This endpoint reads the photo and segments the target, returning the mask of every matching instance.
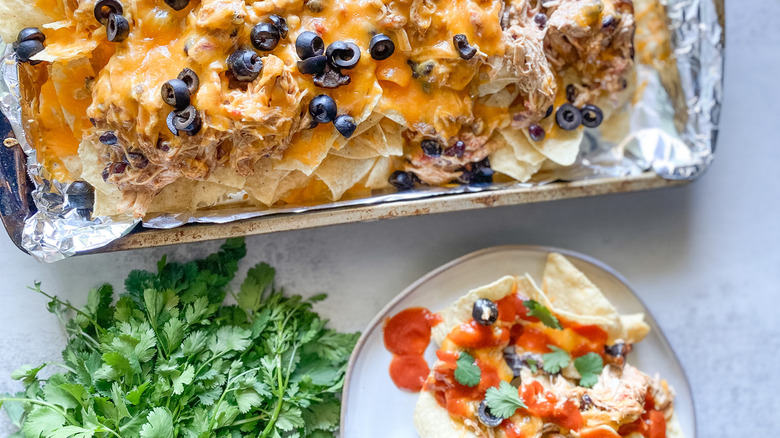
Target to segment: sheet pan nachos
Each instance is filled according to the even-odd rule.
[[[313,204],[369,195],[374,191],[503,180],[527,182],[536,172],[574,164],[585,128],[602,125],[602,131],[622,131],[625,117],[617,117],[635,92],[635,7],[631,0],[281,0],[250,2],[243,0],[6,0],[0,7],[0,36],[15,43],[30,138],[50,175],[61,181],[86,181],[96,189],[95,215],[190,211],[234,203],[248,203],[260,208],[289,204]]]

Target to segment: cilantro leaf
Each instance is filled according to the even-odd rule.
[[[505,381],[501,381],[498,388],[492,387],[487,390],[485,397],[486,403],[492,414],[505,419],[511,417],[515,413],[517,409],[527,407],[519,396],[518,389]]]
[[[467,351],[461,351],[456,363],[457,368],[454,373],[455,379],[462,385],[470,387],[474,387],[479,384],[481,377],[481,369],[476,365],[475,360]]]
[[[528,310],[528,316],[537,317],[545,326],[562,331],[562,327],[556,316],[546,307],[534,300],[526,300],[522,303]]]
[[[548,373],[555,374],[560,372],[564,368],[568,366],[571,361],[571,356],[565,351],[553,345],[547,345],[553,351],[542,355],[543,363],[543,370]]]
[[[147,417],[147,423],[142,428],[140,434],[140,438],[172,438],[174,437],[172,416],[170,411],[163,407],[157,407],[150,412]]]
[[[529,367],[531,369],[532,373],[536,373],[538,369],[537,367],[538,365],[536,360],[529,358],[525,360],[525,362]]]
[[[574,360],[574,365],[581,377],[579,383],[580,386],[588,388],[593,387],[598,382],[598,378],[602,371],[603,367],[603,360],[599,355],[593,352],[591,352],[579,357]]]

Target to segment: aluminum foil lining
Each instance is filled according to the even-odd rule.
[[[245,208],[221,209],[217,212],[169,214],[145,218],[143,226],[149,228],[173,228],[188,223],[223,223],[273,214],[296,213],[339,207],[372,205],[380,203],[456,194],[498,190],[508,187],[542,185],[556,180],[571,181],[592,178],[630,176],[651,170],[663,178],[677,180],[693,180],[703,173],[711,163],[715,147],[722,94],[724,40],[715,1],[722,5],[722,0],[666,0],[665,4],[670,25],[682,96],[672,96],[663,83],[662,73],[646,65],[638,64],[638,83],[647,83],[640,99],[632,107],[630,115],[630,135],[618,142],[608,141],[600,136],[598,131],[587,132],[576,163],[552,175],[534,179],[532,183],[494,184],[448,188],[429,188],[405,192],[378,194],[368,198],[340,201],[321,205],[250,210]],[[68,202],[67,185],[47,178],[22,127],[19,85],[15,57],[10,45],[0,42],[0,109],[10,121],[16,137],[28,158],[28,173],[35,186],[32,197],[38,211],[25,220],[22,242],[23,248],[38,260],[50,262],[104,246],[130,232],[140,221],[125,216],[89,218],[89,214]],[[674,98],[685,103],[683,108],[675,107]]]

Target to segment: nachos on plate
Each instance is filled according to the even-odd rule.
[[[230,203],[246,203],[261,208],[282,204],[318,203],[370,194],[372,190],[491,181],[493,177],[527,182],[539,170],[574,164],[585,127],[598,127],[626,104],[635,82],[633,3],[629,0],[291,0],[249,2],[244,0],[5,0],[0,7],[0,37],[14,46],[20,70],[26,127],[38,158],[52,176],[63,182],[84,180],[96,187],[96,214],[192,211]]]
[[[552,253],[548,259],[540,289],[529,275],[521,277],[506,276],[486,286],[473,290],[439,314],[440,322],[432,326],[432,337],[438,347],[437,358],[422,386],[415,413],[415,427],[422,438],[487,437],[662,438],[683,436],[674,412],[674,392],[663,379],[650,377],[625,361],[633,345],[643,339],[651,328],[643,321],[644,314],[621,315],[588,278],[560,254]]]

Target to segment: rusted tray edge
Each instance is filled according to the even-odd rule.
[[[636,176],[602,178],[571,182],[559,182],[537,187],[504,189],[496,191],[443,196],[409,201],[392,202],[371,206],[349,207],[294,214],[273,215],[224,224],[193,224],[166,230],[142,229],[90,253],[108,252],[220,239],[239,236],[254,235],[348,223],[372,221],[391,218],[470,210],[481,208],[542,202],[556,200],[654,189],[684,185],[690,182],[685,180],[665,180],[650,171]]]

